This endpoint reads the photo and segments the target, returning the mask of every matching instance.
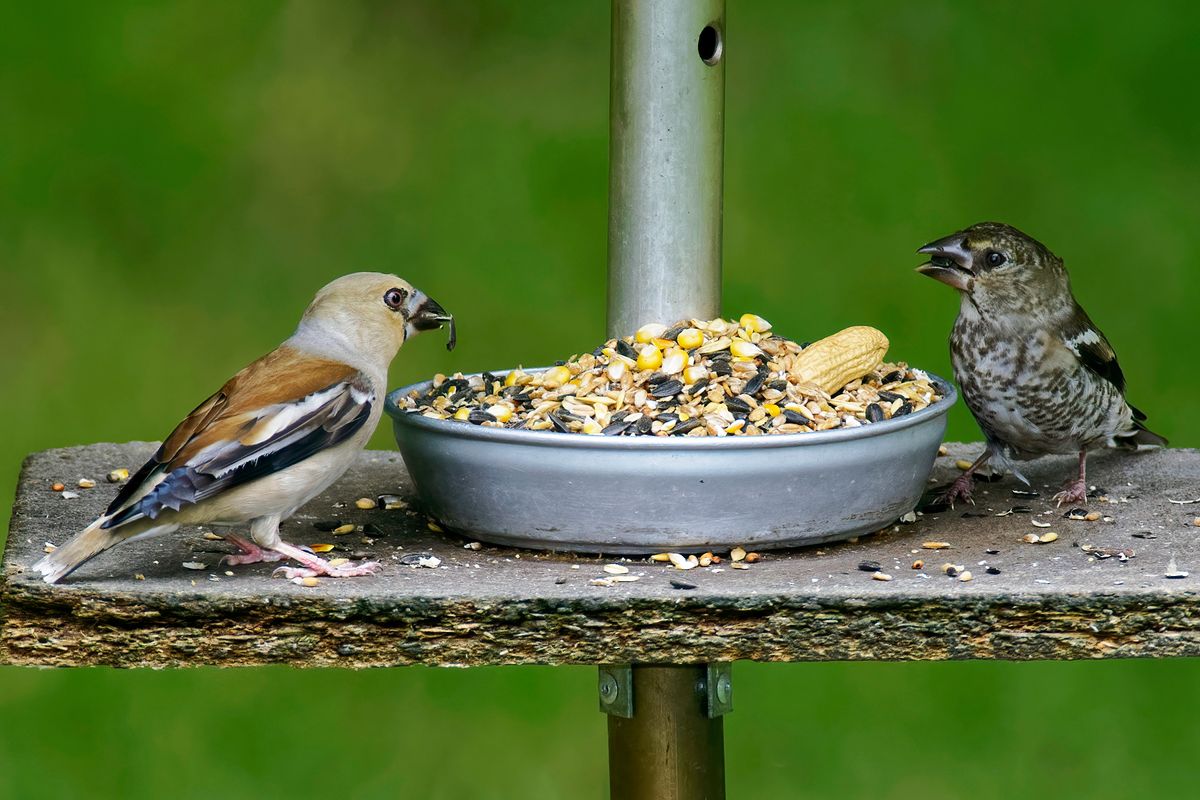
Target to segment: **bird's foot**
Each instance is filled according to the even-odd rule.
[[[274,562],[287,558],[284,554],[276,551],[263,549],[249,539],[233,534],[226,533],[224,539],[239,548],[242,552],[238,554],[230,554],[223,557],[220,564],[233,566],[265,562]]]
[[[336,566],[307,551],[281,541],[273,548],[284,557],[289,558],[301,564],[300,568],[288,567],[278,567],[272,572],[273,577],[282,576],[288,579],[324,576],[337,578],[342,577],[356,577],[375,574],[383,567],[379,562],[369,561],[356,565],[345,564]]]
[[[974,484],[974,480],[971,474],[965,473],[960,476],[938,497],[936,502],[949,505],[952,510],[957,499],[975,504],[972,495]]]
[[[1056,506],[1060,507],[1066,504],[1070,505],[1087,504],[1087,484],[1085,479],[1080,478],[1066,483],[1062,490],[1054,495],[1052,499],[1056,502]]]

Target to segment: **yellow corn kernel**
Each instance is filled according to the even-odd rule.
[[[601,434],[603,429],[601,425],[594,418],[586,418],[583,423],[582,430],[583,433],[592,435]]]
[[[660,323],[650,323],[639,328],[635,335],[636,342],[641,343],[649,343],[654,339],[659,338],[666,332],[667,327]]]
[[[514,407],[506,403],[497,403],[486,410],[498,421],[502,423],[508,422],[511,418],[514,412]]]
[[[504,386],[509,387],[515,385],[524,374],[522,370],[518,368],[511,371],[507,374],[504,381]]]
[[[622,380],[628,372],[627,364],[623,361],[614,360],[607,366],[606,371],[609,380],[615,382]]]
[[[661,370],[668,375],[672,375],[680,373],[686,367],[688,357],[685,351],[677,347],[671,347],[663,353],[661,366]]]
[[[759,316],[754,314],[746,313],[741,316],[739,320],[740,327],[752,333],[762,333],[771,330],[772,326],[768,321]]]
[[[685,368],[683,372],[683,379],[686,384],[693,384],[707,377],[708,375],[708,369],[704,366],[700,365],[696,365]]]
[[[762,355],[763,351],[756,345],[750,342],[740,339],[735,339],[730,346],[730,351],[734,357],[745,359],[750,359],[756,356]]]
[[[571,379],[571,373],[568,367],[560,365],[551,368],[542,373],[541,378],[541,382],[544,387],[551,389],[559,388]]]
[[[678,346],[686,350],[690,350],[700,346],[703,342],[704,338],[702,332],[695,328],[688,328],[680,332],[676,340]]]
[[[663,358],[662,353],[657,347],[651,344],[647,344],[640,350],[636,365],[638,370],[652,370],[657,369],[661,366]]]
[[[762,407],[771,417],[776,417],[780,415],[781,411],[778,405],[771,403],[764,403]]]
[[[454,420],[465,421],[469,419],[470,409],[467,407],[462,407],[457,410],[453,416]]]

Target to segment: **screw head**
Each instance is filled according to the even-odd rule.
[[[616,679],[610,674],[606,672],[601,674],[600,679],[599,691],[602,701],[609,704],[615,701],[619,693],[619,688]]]
[[[718,677],[716,689],[716,695],[719,702],[726,704],[730,702],[732,689],[730,676],[727,674],[722,674]]]

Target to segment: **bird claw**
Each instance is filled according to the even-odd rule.
[[[960,499],[975,505],[972,495],[974,484],[973,477],[967,473],[957,478],[937,499],[937,502],[947,504],[952,510],[956,501]]]
[[[1077,505],[1081,504],[1086,505],[1087,501],[1087,485],[1085,479],[1077,479],[1066,484],[1061,491],[1055,494],[1052,499],[1056,502],[1056,507],[1061,507],[1065,504],[1073,505]]]

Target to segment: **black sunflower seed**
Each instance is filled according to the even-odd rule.
[[[614,413],[610,419],[611,422],[617,422],[622,421],[626,417],[630,415],[631,411],[627,409],[623,409]]]
[[[894,402],[898,400],[905,400],[904,396],[888,391],[879,391],[878,393],[880,398],[889,402]]]
[[[656,415],[655,420],[666,423],[679,420],[679,414],[672,412],[664,412]]]
[[[1011,490],[1011,494],[1016,497],[1027,498],[1035,498],[1040,496],[1039,492],[1032,490],[1015,489]]]
[[[987,574],[998,575],[1002,572],[1000,568],[993,566],[988,566],[986,569]]]
[[[708,378],[704,378],[697,381],[687,388],[687,393],[693,396],[697,395],[706,389],[710,382]]]
[[[878,403],[870,403],[866,409],[866,417],[870,422],[874,423],[882,421],[885,419],[885,413],[882,408]]]
[[[670,433],[673,435],[682,435],[687,433],[703,424],[701,419],[697,418],[693,418],[675,426]]]
[[[621,434],[628,430],[633,424],[632,422],[621,420],[613,422],[601,430],[602,434],[612,436]]]
[[[739,396],[734,396],[726,399],[725,404],[728,409],[736,414],[740,412],[744,414],[748,413],[752,410],[750,405]]]
[[[882,378],[882,383],[887,384],[901,382],[904,378],[903,373],[897,370],[889,373]]]
[[[728,376],[732,375],[732,367],[729,361],[713,361],[711,365],[711,371],[718,376]]]
[[[660,372],[655,372],[646,379],[646,383],[649,388],[653,388],[654,386],[670,379],[670,378],[666,373]]]
[[[496,421],[496,417],[484,410],[480,409],[472,409],[469,413],[467,422],[478,425],[484,422],[492,422]]]
[[[693,590],[697,588],[696,584],[678,579],[670,579],[670,585],[676,589],[683,590]]]
[[[901,405],[892,415],[893,418],[906,415],[913,411],[913,407],[911,403],[906,400]]]
[[[636,422],[635,427],[636,432],[641,435],[650,434],[653,421],[651,417],[647,416],[643,416]]]
[[[784,392],[788,389],[788,382],[784,379],[778,379],[771,381],[768,385],[769,388],[775,391]]]
[[[651,389],[649,393],[652,396],[658,398],[672,397],[683,391],[683,384],[677,380],[668,380]]]
[[[878,572],[882,571],[882,566],[879,561],[868,560],[860,561],[857,567],[859,571],[872,572]]]
[[[659,338],[672,341],[677,339],[680,334],[686,328],[683,326],[678,326],[665,331]]]
[[[638,356],[638,354],[631,345],[622,339],[618,339],[615,348],[616,352],[624,357],[636,360]]]
[[[560,432],[567,433],[571,432],[568,422],[561,417],[559,413],[552,413],[549,414],[549,418],[554,428]]]
[[[743,393],[752,396],[758,393],[769,375],[769,370],[765,367],[761,367],[755,375],[747,381],[743,389]]]
[[[788,409],[784,409],[783,412],[786,422],[793,424],[803,425],[807,425],[808,421],[807,418],[798,412]]]

